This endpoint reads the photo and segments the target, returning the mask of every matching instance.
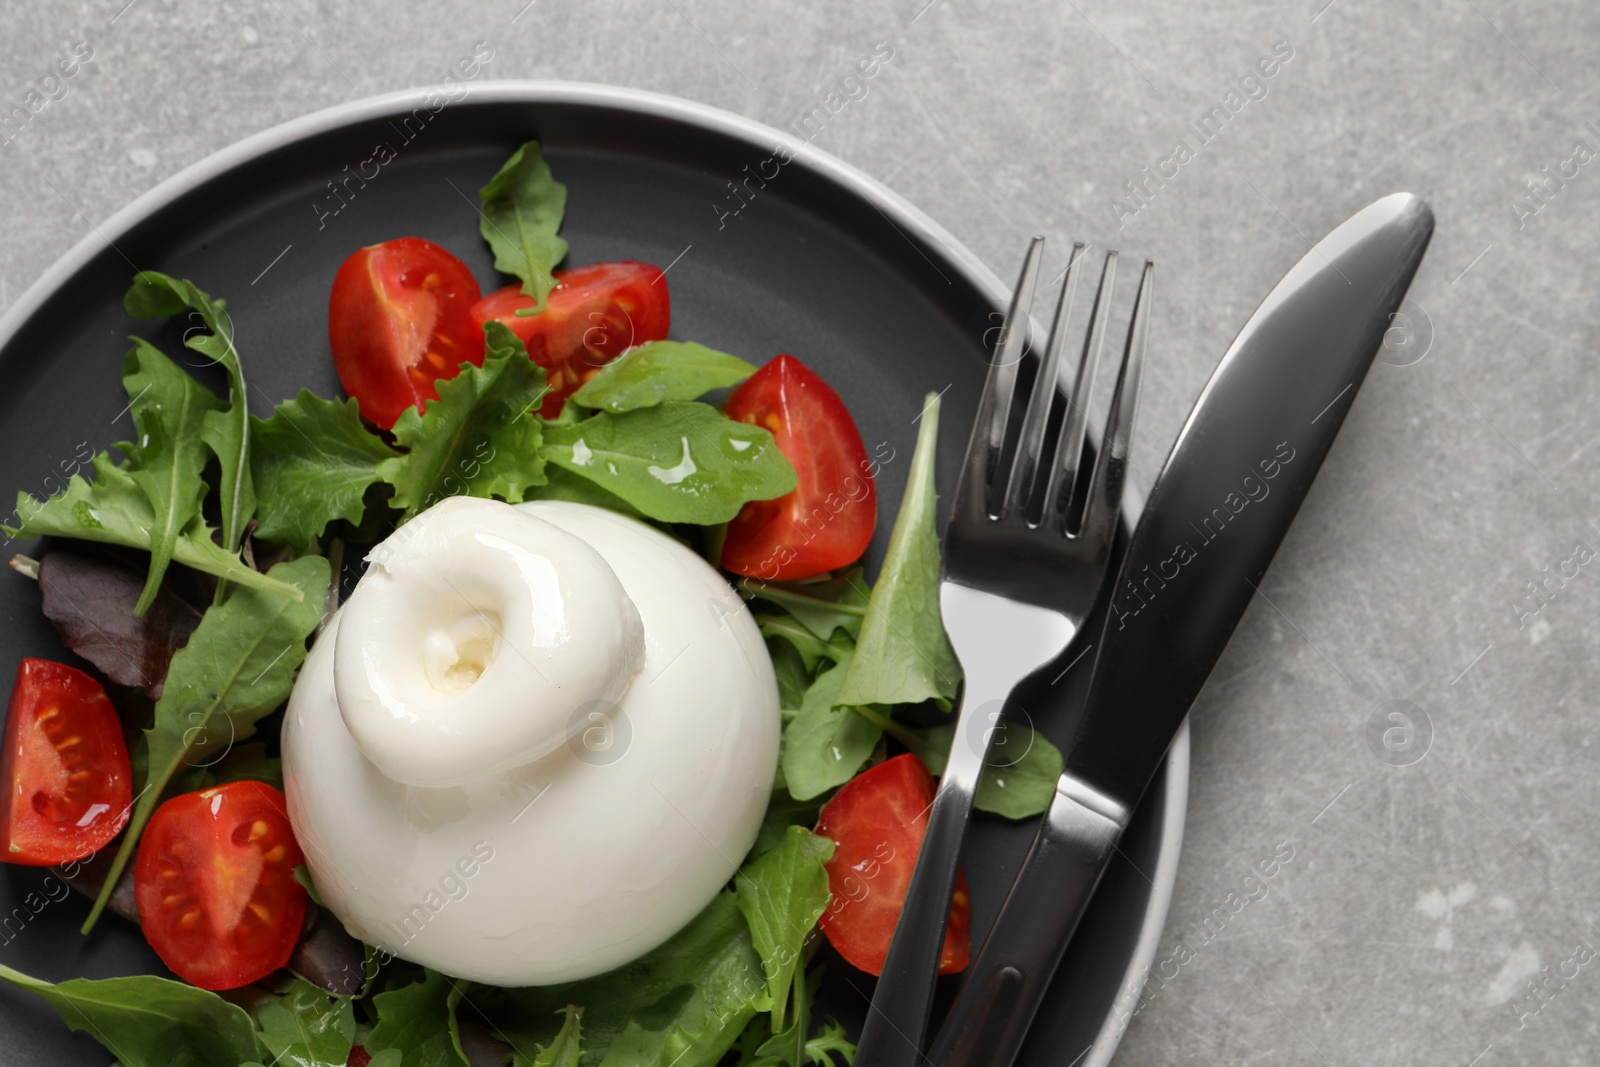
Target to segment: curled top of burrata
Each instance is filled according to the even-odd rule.
[[[771,663],[751,613],[724,579],[689,548],[642,522],[600,508],[555,501],[519,505],[452,497],[411,520],[370,554],[368,572],[314,645],[291,698],[282,735],[289,814],[323,900],[352,934],[391,953],[458,977],[504,985],[546,985],[600,974],[657,947],[702,910],[732,875],[754,840],[773,784],[781,719]]]

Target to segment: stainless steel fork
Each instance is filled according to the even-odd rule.
[[[1084,246],[1075,244],[1008,468],[1002,469],[1019,366],[1031,346],[1031,308],[1044,242],[1035,236],[1028,249],[1017,287],[991,360],[956,490],[944,543],[941,601],[944,625],[966,675],[956,731],[919,858],[858,1048],[856,1062],[863,1067],[914,1067],[922,1061],[922,1047],[947,917],[957,876],[959,851],[982,767],[1006,700],[1018,682],[1062,655],[1091,610],[1110,569],[1146,343],[1154,265],[1145,262],[1112,401],[1079,520],[1074,516],[1086,454],[1089,402],[1109,316],[1118,253],[1107,253],[1054,454],[1043,455],[1052,406],[1057,394]]]

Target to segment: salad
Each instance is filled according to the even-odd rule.
[[[568,193],[530,140],[480,190],[480,232],[510,283],[486,296],[461,260],[434,243],[406,235],[351,253],[329,294],[329,350],[348,399],[299,392],[263,419],[248,414],[246,366],[225,304],[187,280],[141,271],[123,301],[134,319],[172,319],[171,336],[225,374],[225,395],[202,385],[158,345],[136,336],[122,366],[136,438],[93,456],[91,470],[43,501],[22,493],[11,537],[45,537],[39,552],[13,558],[75,662],[22,661],[0,741],[0,860],[50,869],[94,899],[81,931],[89,937],[107,909],[137,924],[172,974],[48,982],[0,965],[0,979],[43,997],[129,1067],[202,1064],[796,1067],[850,1063],[855,1052],[842,1026],[811,1011],[825,971],[881,971],[955,727],[948,715],[961,675],[939,619],[934,463],[939,397],[930,394],[882,567],[870,585],[861,561],[877,526],[877,469],[842,398],[799,358],[784,353],[762,364],[673,337],[666,274],[637,261],[569,266],[560,228]],[[447,754],[445,741],[398,750],[385,722],[353,711],[345,645],[428,666],[431,645],[403,646],[430,623],[414,615],[387,629],[363,622],[403,556],[426,577],[490,524],[506,538],[577,539],[606,557],[563,572],[597,642],[636,672],[636,636],[601,590],[614,569],[637,603],[646,636],[675,610],[716,613],[724,628],[746,628],[760,662],[743,664],[722,644],[688,674],[729,723],[764,729],[775,743],[713,750],[764,794],[730,810],[718,859],[669,872],[685,910],[608,965],[600,937],[552,981],[474,979],[476,947],[446,968],[423,938],[388,937],[359,913],[385,877],[373,867],[318,859],[321,836],[349,814],[311,786],[315,754],[353,739],[377,773],[441,789],[517,761],[526,717],[503,715],[479,747]],[[645,866],[650,833],[519,859],[511,842],[470,841],[416,908],[470,937],[519,919],[471,905],[471,894],[514,873],[536,906],[544,883],[578,881],[603,852]],[[1047,810],[1062,761],[1047,739],[1011,724],[976,793],[979,810],[1021,819]],[[627,748],[626,719],[590,711],[556,739],[617,782],[652,764]],[[452,635],[444,664],[450,693],[469,692],[494,669],[476,661],[511,640],[490,623]],[[680,590],[643,599],[627,562],[654,551],[658,573],[700,574],[705,604]],[[940,972],[961,971],[971,949],[965,880],[953,903]],[[543,974],[539,950],[516,950],[494,974]],[[327,734],[303,744],[303,709],[327,705]],[[537,808],[540,793],[519,814],[559,832],[568,816]],[[678,805],[659,787],[661,802],[639,818],[659,828]]]

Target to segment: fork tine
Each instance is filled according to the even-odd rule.
[[[1043,236],[1035,236],[1030,243],[1012,300],[994,347],[952,504],[952,520],[963,514],[969,514],[975,519],[987,518],[992,485],[998,468],[1019,363],[1029,344],[1031,329],[1031,305],[1044,243]]]
[[[997,516],[1003,518],[1012,513],[1023,513],[1035,482],[1051,407],[1058,389],[1061,356],[1073,305],[1078,276],[1077,264],[1086,247],[1081,242],[1074,242],[1046,346],[1027,406],[1011,472]]]
[[[1079,536],[1103,539],[1108,546],[1114,536],[1125,485],[1132,431],[1144,364],[1153,287],[1153,262],[1146,260],[1143,271],[1116,386],[1096,462]]]
[[[1060,532],[1073,533],[1064,526],[1077,483],[1087,437],[1088,410],[1101,353],[1115,279],[1118,253],[1110,250],[1106,255],[1092,313],[1090,328],[1085,338],[1066,412],[1045,489],[1043,522],[1059,524]]]

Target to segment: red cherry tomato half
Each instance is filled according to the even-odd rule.
[[[548,418],[559,413],[565,398],[594,376],[602,366],[632,346],[666,338],[670,322],[670,302],[664,273],[652,265],[620,260],[553,272],[557,285],[550,291],[545,308],[537,314],[518,316],[516,311],[534,307],[534,301],[514,285],[489,294],[470,310],[472,319],[479,331],[488,320],[500,321],[522,340],[532,359],[547,371],[549,388],[539,414]]]
[[[132,797],[130,762],[118,717],[101,684],[79,669],[42,659],[22,660],[8,706],[0,765],[0,831],[4,838],[0,858],[12,863],[36,866],[54,865],[88,857],[110,841],[128,821]]]
[[[347,1059],[346,1067],[369,1067],[372,1057],[362,1045],[354,1045],[351,1050]]]
[[[346,393],[357,400],[363,417],[388,430],[406,409],[437,398],[435,380],[455,377],[464,361],[481,366],[484,357],[481,327],[471,319],[470,310],[480,297],[479,285],[464,263],[442,248],[421,238],[403,237],[360,249],[343,263],[336,275],[329,302],[329,334],[335,366]]]
[[[846,961],[873,976],[881,973],[921,847],[935,793],[935,782],[916,755],[906,754],[888,760],[850,780],[822,809],[815,832],[834,841],[837,847],[827,866],[832,896],[819,924],[830,942]],[[953,974],[966,968],[970,952],[970,899],[964,873],[959,874],[941,954],[939,974]]]
[[[135,872],[136,899],[146,939],[173,972],[193,985],[212,990],[233,989],[262,978],[286,964],[301,933],[308,894],[292,874],[304,858],[290,827],[284,795],[270,785],[254,781],[240,781],[172,798],[156,809],[140,841]]]
[[[859,432],[837,393],[793,356],[779,355],[731,393],[725,407],[726,416],[771,430],[779,449],[796,469],[798,488],[775,500],[747,502],[728,526],[719,563],[734,573],[765,580],[784,581],[808,578],[855,562],[871,542],[876,520],[876,496],[871,464]]]

